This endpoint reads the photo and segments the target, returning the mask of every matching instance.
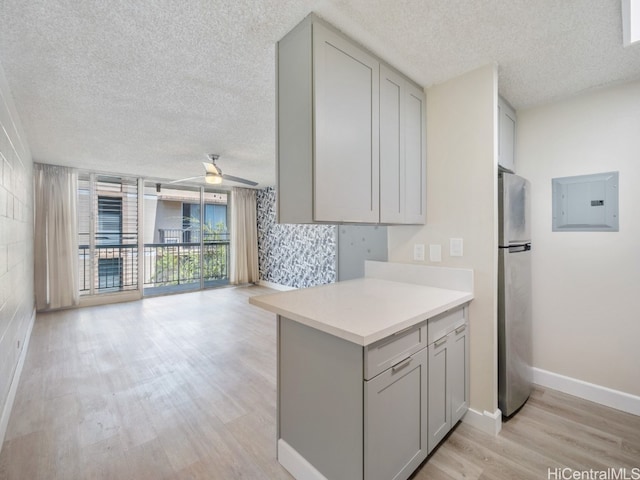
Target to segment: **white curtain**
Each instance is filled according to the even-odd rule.
[[[258,281],[258,256],[257,233],[257,199],[255,190],[234,187],[231,194],[231,210],[232,214],[231,223],[231,250],[230,283],[235,284],[252,283]]]
[[[35,215],[34,236],[35,289],[36,305],[38,310],[55,309],[77,305],[79,300],[78,281],[78,249],[76,203],[77,189],[77,174],[69,168],[57,166],[34,164]]]

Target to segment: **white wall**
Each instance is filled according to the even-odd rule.
[[[33,258],[33,183],[32,175],[33,161],[1,65],[0,66],[0,328],[0,446],[1,446],[10,412],[11,396],[17,383],[17,372],[20,358],[25,346],[34,315]]]
[[[534,367],[635,395],[640,395],[640,120],[640,82],[582,95],[565,101],[518,112],[517,172],[532,182],[532,235],[533,315]],[[611,171],[619,171],[620,231],[616,233],[598,232],[551,232],[551,178]]]
[[[429,244],[442,244],[442,262],[433,265],[470,268],[474,270],[475,298],[470,307],[471,408],[481,413],[487,411],[493,414],[497,408],[497,352],[496,348],[497,302],[497,208],[496,204],[497,180],[496,148],[497,74],[495,66],[487,66],[427,90],[427,224],[423,227],[388,227],[389,260],[393,262],[413,263],[413,244],[421,243],[426,245],[427,262],[418,262],[429,264]],[[464,257],[449,257],[449,240],[453,237],[462,237],[464,241]]]

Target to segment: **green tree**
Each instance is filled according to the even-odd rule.
[[[198,234],[193,244],[170,244],[156,249],[155,273],[152,279],[155,285],[175,285],[200,279],[200,248],[199,243],[200,239]],[[193,228],[192,232],[200,232],[203,236],[203,280],[214,280],[228,278],[228,261],[229,251],[228,234],[224,222],[219,222],[214,226],[206,222],[202,229]],[[190,225],[198,227],[200,223],[199,219],[192,217],[183,219]]]

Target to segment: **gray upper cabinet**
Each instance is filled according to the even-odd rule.
[[[350,222],[377,223],[379,216],[379,155],[378,151],[379,79],[379,64],[376,59],[326,27],[316,22],[313,26],[313,41],[315,104],[314,220],[321,222]]]
[[[498,102],[498,125],[499,139],[498,162],[499,166],[513,174],[515,171],[515,164],[516,132],[517,120],[515,110],[508,104],[504,98],[499,97]]]
[[[426,193],[425,184],[426,180],[425,125],[424,115],[425,109],[423,92],[407,79],[384,65],[380,65],[380,222],[391,224],[424,224],[426,217]]]
[[[277,45],[277,164],[278,220],[282,223],[424,223],[426,171],[424,109],[424,94],[418,86],[382,63],[379,59],[312,14],[285,36]]]

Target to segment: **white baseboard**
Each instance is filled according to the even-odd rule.
[[[287,442],[282,439],[279,439],[277,445],[277,457],[280,464],[297,480],[328,480],[292,447]]]
[[[284,291],[296,290],[298,288],[284,285],[264,280],[258,280],[258,285],[273,289],[275,290]]]
[[[98,306],[120,303],[141,300],[143,297],[142,291],[138,290],[133,291],[101,294],[90,296],[81,296],[78,305],[70,308],[80,308]]]
[[[33,327],[35,321],[36,311],[34,307],[32,314],[23,343],[22,349],[20,353],[13,378],[10,387],[6,402],[4,406],[0,420],[0,452],[4,441],[11,413],[23,367],[25,362],[26,356]]]
[[[501,431],[502,425],[502,413],[500,409],[496,409],[496,411],[492,413],[487,411],[481,412],[470,408],[466,413],[462,419],[463,422],[488,434],[495,436]]]
[[[537,368],[533,368],[533,383],[556,390],[603,405],[636,415],[640,416],[640,396],[637,396],[623,392],[562,375]]]

